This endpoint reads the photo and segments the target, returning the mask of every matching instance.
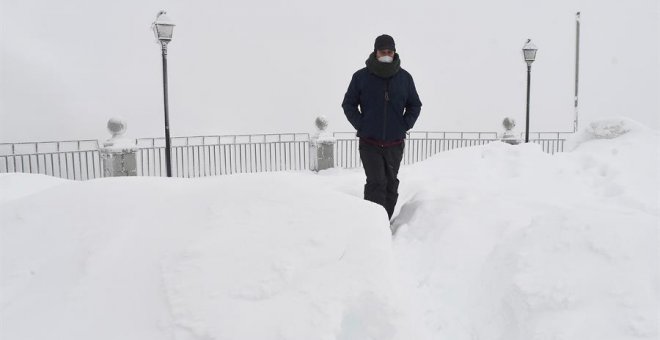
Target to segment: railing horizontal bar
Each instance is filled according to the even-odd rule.
[[[38,144],[43,144],[64,143],[68,143],[89,142],[94,142],[98,144],[98,140],[92,139],[85,139],[83,140],[70,140],[48,141],[43,141],[21,142],[14,142],[10,143],[6,142],[2,142],[1,141],[0,146],[9,145],[17,145]]]

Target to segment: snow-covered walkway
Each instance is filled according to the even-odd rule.
[[[513,340],[658,339],[660,289],[658,248],[660,176],[659,135],[627,120],[601,121],[575,137],[571,152],[550,156],[535,145],[512,146],[501,143],[443,153],[430,160],[402,168],[399,205],[393,222],[398,232],[392,238],[384,209],[361,198],[364,176],[361,170],[240,175],[200,179],[118,178],[76,182],[35,175],[9,174],[0,176],[0,338],[6,339],[392,339]]]

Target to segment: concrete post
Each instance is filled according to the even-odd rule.
[[[505,118],[502,124],[504,125],[505,131],[502,136],[501,141],[509,144],[514,145],[520,144],[521,141],[518,139],[512,131],[515,126],[515,121],[511,118]]]
[[[334,167],[334,148],[336,141],[332,135],[326,131],[328,124],[327,118],[323,116],[318,116],[315,122],[317,130],[311,137],[310,142],[310,170],[317,172],[321,170],[329,169]]]
[[[126,131],[127,125],[125,121],[117,118],[113,118],[108,121],[108,129],[113,136],[104,143],[100,151],[102,161],[103,177],[133,176],[137,176],[137,161],[136,156],[137,148],[134,141],[123,137]]]

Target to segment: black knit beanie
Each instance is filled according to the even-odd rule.
[[[381,50],[390,49],[388,50],[396,51],[395,47],[395,43],[393,38],[390,36],[385,34],[377,37],[375,41],[374,47],[374,51]]]

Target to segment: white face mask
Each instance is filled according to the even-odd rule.
[[[393,61],[393,57],[389,56],[380,56],[382,57],[378,57],[378,61],[385,63],[391,63]]]

